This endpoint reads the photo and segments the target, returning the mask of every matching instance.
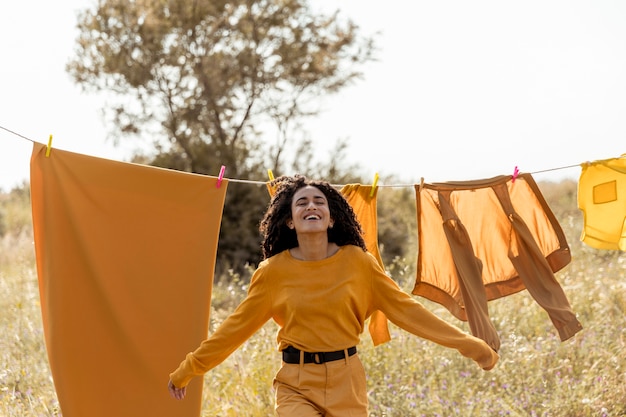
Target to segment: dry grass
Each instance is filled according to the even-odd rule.
[[[594,250],[578,242],[581,218],[570,208],[555,210],[572,246],[573,261],[557,277],[585,329],[568,341],[562,343],[546,314],[526,291],[490,303],[490,314],[502,338],[501,361],[493,371],[485,372],[455,352],[412,336],[392,326],[393,341],[375,349],[365,334],[359,350],[368,374],[371,416],[590,416],[625,416],[626,409],[626,253]],[[44,343],[31,232],[26,228],[17,234],[8,234],[0,239],[0,416],[61,416],[49,370]],[[275,348],[275,324],[269,323],[229,358],[205,377],[203,416],[273,416],[272,378],[281,363]],[[214,293],[212,325],[216,326],[244,295],[246,286],[230,277],[217,284]],[[411,287],[414,268],[399,261],[390,266],[395,278],[406,288]],[[439,306],[420,299],[437,314],[467,330],[466,324],[458,321]]]

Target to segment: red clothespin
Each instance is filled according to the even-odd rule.
[[[225,171],[225,167],[226,166],[222,165],[220,170],[216,185],[216,188],[220,188],[221,183],[223,179]]]
[[[512,177],[512,183],[514,183],[519,174],[519,171],[517,166],[515,166],[514,171]]]

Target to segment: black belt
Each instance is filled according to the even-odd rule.
[[[328,352],[303,352],[304,359],[304,363],[312,363],[321,364],[332,361],[343,359],[345,358],[345,350],[338,350],[340,351]],[[290,346],[282,351],[282,358],[285,363],[294,364],[300,364],[300,350]],[[348,356],[354,355],[357,351],[356,345],[347,349]]]

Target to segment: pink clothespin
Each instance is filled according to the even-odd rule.
[[[223,179],[225,171],[225,167],[226,166],[222,165],[220,171],[216,185],[216,188],[220,188],[221,183]]]
[[[512,176],[512,183],[514,183],[519,174],[519,171],[517,166],[515,166],[513,175]]]

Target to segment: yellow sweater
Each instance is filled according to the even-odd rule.
[[[390,321],[409,332],[447,347],[456,349],[465,356],[473,359],[485,370],[491,369],[498,360],[498,355],[483,341],[440,319],[398,286],[381,268],[372,255],[355,246],[346,245],[330,258],[318,261],[303,261],[293,258],[287,250],[260,263],[252,278],[247,297],[216,331],[193,352],[189,353],[181,364],[169,377],[177,387],[187,386],[192,377],[203,374],[219,364],[224,360],[271,318],[280,326],[277,336],[278,351],[290,345],[304,351],[320,352],[341,350],[358,344],[367,318],[376,310],[383,311]]]

